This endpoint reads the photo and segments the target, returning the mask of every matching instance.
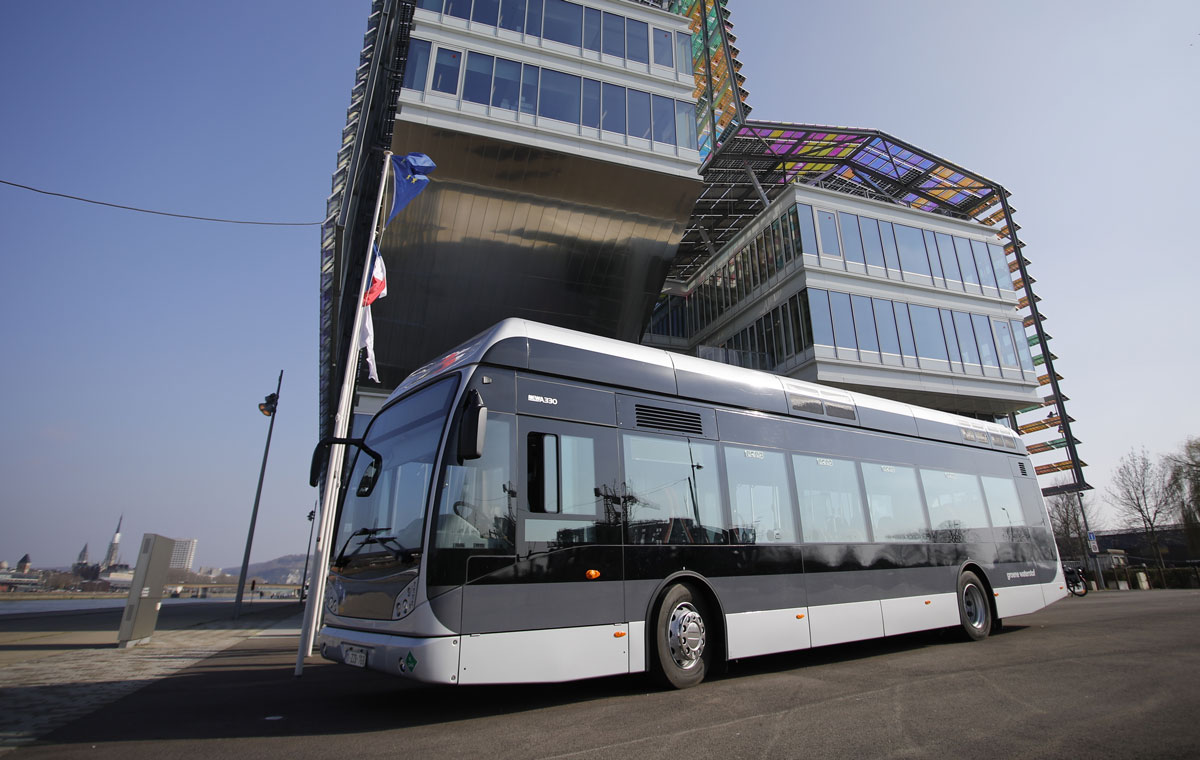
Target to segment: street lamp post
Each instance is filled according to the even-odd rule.
[[[282,382],[283,370],[279,374],[276,392],[267,396],[258,406],[260,412],[266,416],[271,417],[258,482],[239,580],[233,618],[237,619],[240,614],[244,593],[250,555],[265,472]]]
[[[307,573],[311,551],[313,529],[315,525],[315,516],[316,512],[315,508],[307,514],[307,519],[310,523],[310,534],[306,548],[305,564],[302,576],[300,595],[301,600],[306,599],[307,579]]]

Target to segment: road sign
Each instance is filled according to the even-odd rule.
[[[1098,554],[1099,550],[1098,545],[1094,532],[1089,531],[1087,535],[1088,542],[1089,546],[1091,552]]]

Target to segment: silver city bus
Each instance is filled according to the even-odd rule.
[[[351,473],[340,501],[319,642],[324,658],[436,684],[547,682],[647,671],[674,687],[690,687],[727,660],[936,628],[959,627],[971,640],[985,639],[1003,618],[1033,612],[1066,595],[1055,545],[1032,466],[1018,437],[1002,426],[512,318],[411,374],[372,420],[362,440],[349,448]]]

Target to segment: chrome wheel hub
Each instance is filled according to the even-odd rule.
[[[982,629],[986,621],[987,611],[985,606],[986,602],[978,586],[971,584],[963,588],[963,604],[965,617],[968,625],[976,629]]]
[[[693,605],[687,602],[681,602],[672,611],[669,618],[668,641],[672,658],[677,666],[685,670],[695,667],[700,661],[706,642],[705,626],[702,617]]]

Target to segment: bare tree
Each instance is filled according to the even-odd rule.
[[[1157,529],[1177,512],[1177,503],[1173,496],[1174,488],[1171,482],[1171,472],[1164,462],[1153,462],[1144,450],[1132,450],[1122,458],[1107,490],[1107,500],[1130,528],[1141,528],[1149,543],[1152,553],[1160,568],[1165,568],[1158,542]]]
[[[1083,561],[1087,554],[1087,526],[1093,530],[1100,529],[1102,521],[1092,502],[1081,492],[1055,494],[1046,501],[1053,533],[1061,557]],[[1062,478],[1056,485],[1062,485],[1071,481]]]
[[[1190,555],[1200,554],[1200,437],[1188,438],[1178,452],[1164,456],[1163,464],[1168,469],[1171,489],[1171,496],[1175,501],[1180,521],[1183,525]]]

